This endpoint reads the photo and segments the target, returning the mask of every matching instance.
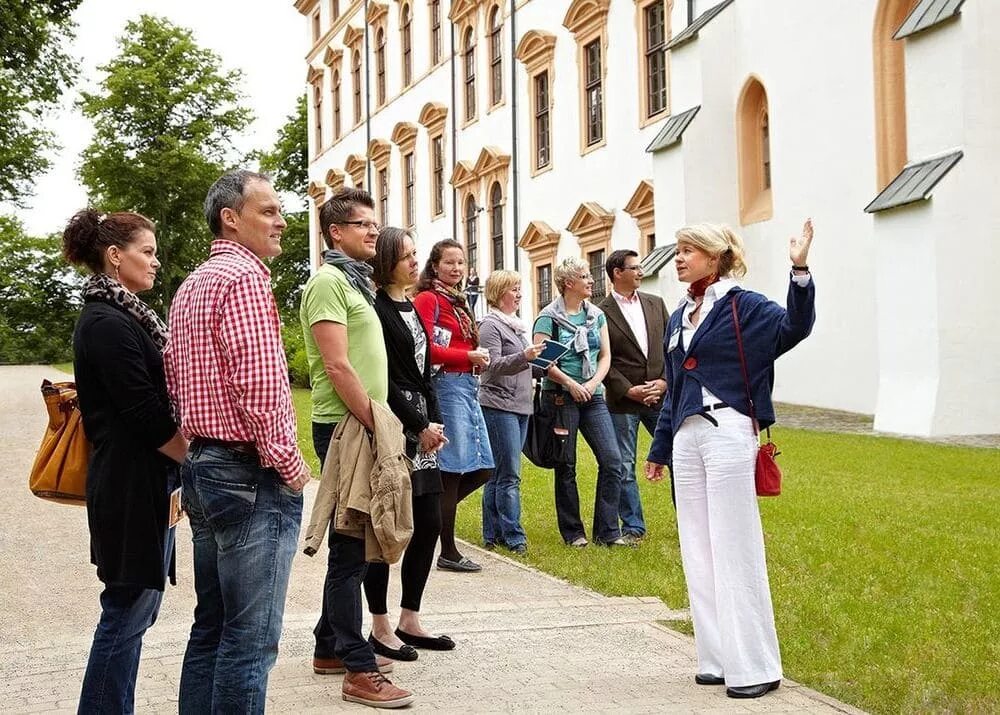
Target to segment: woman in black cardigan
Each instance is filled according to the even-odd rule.
[[[105,214],[85,209],[71,219],[63,234],[63,253],[71,263],[87,266],[93,273],[84,286],[85,304],[74,331],[74,369],[84,430],[93,447],[88,467],[87,506],[92,560],[105,587],[100,597],[102,612],[94,637],[79,701],[79,712],[133,712],[135,683],[144,632],[155,621],[168,574],[174,583],[174,530],[169,525],[170,491],[177,486],[177,464],[183,460],[187,446],[174,421],[166,387],[161,354],[167,339],[166,325],[135,293],[151,289],[158,267],[153,223],[139,214],[124,212]]]
[[[389,407],[403,424],[406,436],[407,456],[413,461],[411,473],[414,533],[403,557],[401,568],[402,590],[398,627],[393,631],[387,614],[386,597],[389,570],[386,564],[370,563],[365,579],[365,591],[373,622],[371,641],[376,654],[403,660],[417,659],[416,647],[449,651],[456,644],[447,636],[435,636],[424,630],[419,621],[420,602],[428,578],[441,525],[440,498],[442,483],[435,452],[446,443],[436,398],[430,378],[430,353],[428,336],[406,292],[416,283],[419,274],[413,238],[403,229],[386,227],[379,233],[373,265],[373,278],[379,287],[374,306],[381,322],[389,361]]]

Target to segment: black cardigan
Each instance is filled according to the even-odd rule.
[[[409,327],[400,315],[397,307],[385,291],[380,289],[377,293],[374,307],[382,325],[388,360],[389,383],[388,388],[388,403],[391,410],[401,421],[407,431],[417,436],[431,422],[442,422],[430,374],[431,362],[429,336],[427,340],[424,369],[422,374],[418,369],[415,357],[415,344]],[[420,393],[426,398],[428,413],[426,417],[413,408],[401,395],[401,390]]]
[[[164,587],[164,552],[168,513],[168,481],[176,477],[176,464],[157,450],[174,436],[177,429],[171,413],[161,354],[154,342],[130,314],[103,301],[87,300],[74,331],[74,369],[84,430],[93,447],[88,467],[87,504],[92,563],[96,565],[99,579],[107,583],[125,583],[162,591]],[[171,551],[169,569],[170,581],[175,584],[174,555]]]

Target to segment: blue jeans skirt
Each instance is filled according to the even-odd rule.
[[[450,441],[437,454],[440,471],[461,474],[495,467],[486,424],[478,399],[479,380],[469,373],[450,373],[441,371],[433,380],[444,425],[445,436]]]

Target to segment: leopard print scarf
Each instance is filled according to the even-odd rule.
[[[115,306],[125,311],[137,320],[143,329],[147,332],[158,348],[162,352],[167,342],[169,335],[168,327],[155,311],[115,279],[105,273],[98,273],[90,277],[86,282],[83,289],[84,299],[99,300]]]

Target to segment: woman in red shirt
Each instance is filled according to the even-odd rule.
[[[443,484],[442,503],[441,553],[437,561],[437,568],[461,572],[479,571],[482,567],[458,552],[453,536],[457,503],[486,483],[491,475],[494,463],[484,418],[478,402],[478,371],[489,362],[489,352],[478,347],[478,331],[473,314],[461,286],[466,270],[464,248],[457,241],[446,239],[435,243],[421,275],[413,303],[431,338],[431,361],[439,370],[433,379],[448,443],[437,453]]]

